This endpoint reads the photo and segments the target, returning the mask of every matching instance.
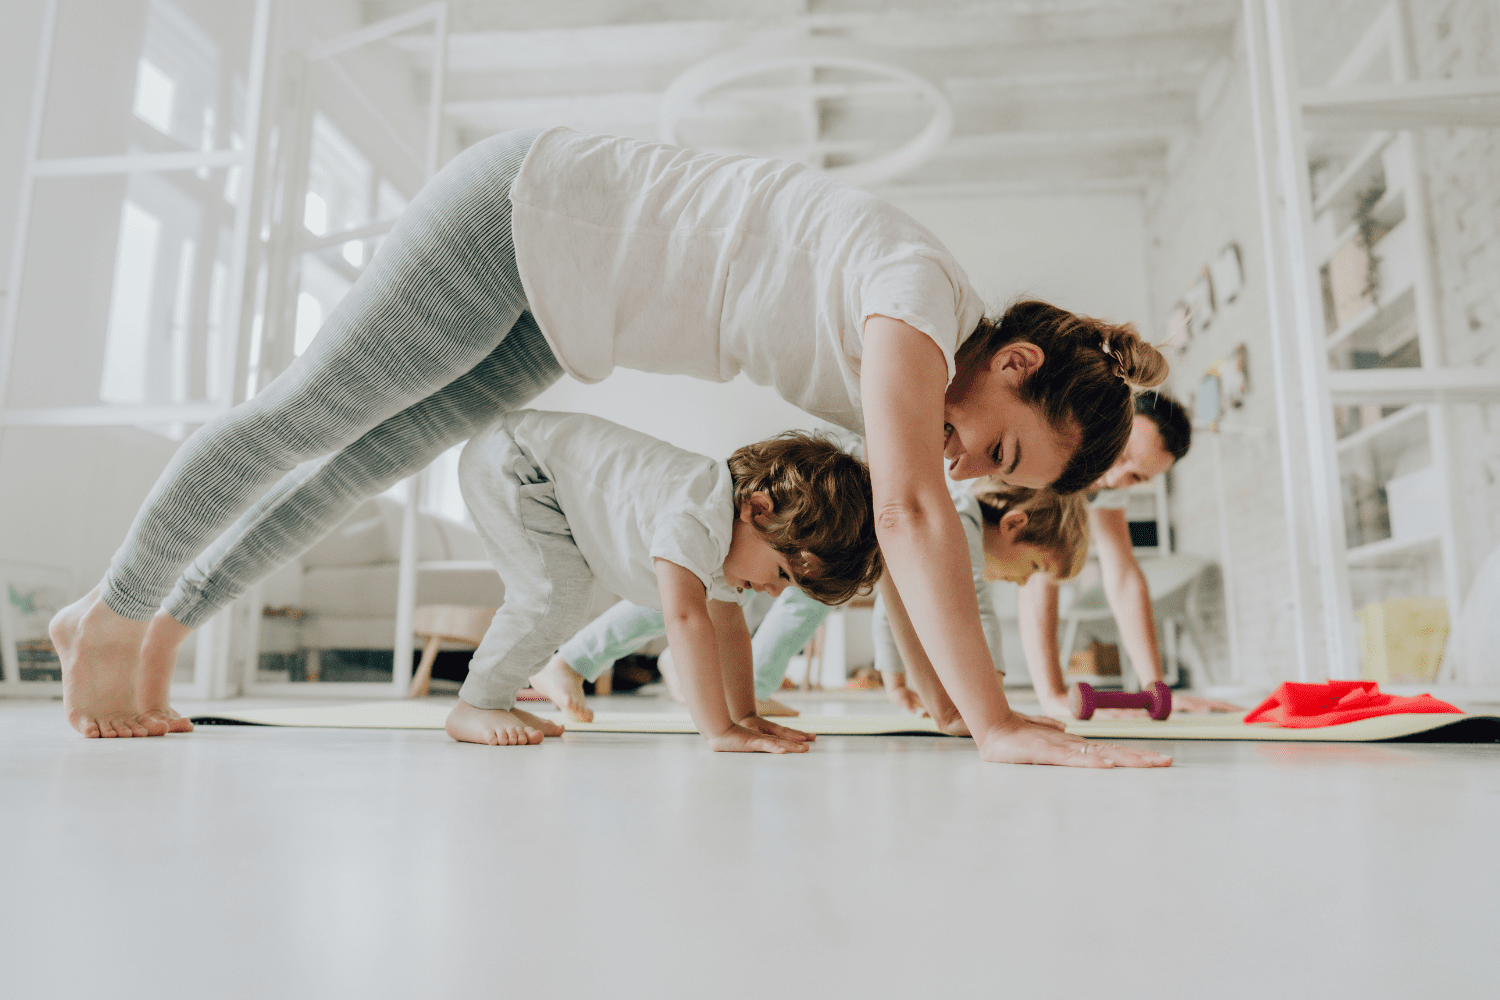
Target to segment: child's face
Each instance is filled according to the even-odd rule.
[[[1022,402],[1017,391],[1023,378],[1041,364],[1042,352],[1027,342],[1004,346],[989,363],[966,377],[956,378],[945,396],[944,458],[947,475],[954,480],[966,480],[989,474],[1008,484],[1034,488],[1047,487],[1061,475],[1077,445],[1077,429],[1062,434],[1050,427],[1039,409]]]
[[[999,525],[985,524],[983,543],[985,554],[985,579],[990,580],[1002,580],[1023,585],[1032,574],[1039,571],[1055,576],[1059,568],[1056,555],[1034,544],[1016,541],[1016,536],[1027,523],[1025,512],[1007,511]]]
[[[739,516],[734,523],[731,544],[723,566],[724,579],[731,586],[779,596],[784,589],[792,584],[791,566],[787,557],[769,544],[754,523],[754,515],[771,510],[769,498],[762,492],[751,493],[751,501],[743,505]]]

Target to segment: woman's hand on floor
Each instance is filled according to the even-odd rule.
[[[1170,766],[1173,760],[1170,756],[1153,751],[1085,740],[1012,713],[1001,725],[994,728],[977,741],[981,758],[987,761],[1001,763],[1040,764],[1096,768],[1121,767],[1157,767]]]

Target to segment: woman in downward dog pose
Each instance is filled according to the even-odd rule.
[[[460,153],[419,192],[366,270],[303,355],[252,399],[204,426],[181,447],[150,493],[100,585],[54,618],[51,633],[62,658],[67,719],[87,736],[151,735],[182,725],[167,704],[172,656],[187,634],[227,601],[337,525],[360,499],[379,492],[566,374],[589,383],[619,366],[726,382],[742,371],[813,415],[866,436],[880,547],[888,570],[882,590],[893,618],[907,619],[956,706],[942,726],[971,733],[984,760],[1090,766],[1160,766],[1171,759],[1153,752],[1082,741],[1012,713],[995,678],[978,618],[963,536],[938,463],[956,480],[992,474],[1011,484],[1079,492],[1107,470],[1129,435],[1131,387],[1159,384],[1167,363],[1129,327],[1097,322],[1039,302],[1022,302],[989,320],[961,267],[931,233],[893,206],[796,163],[707,153],[556,128],[499,134]]]

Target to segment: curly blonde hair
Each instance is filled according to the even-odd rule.
[[[756,491],[766,493],[773,509],[754,518],[754,525],[772,547],[789,558],[795,584],[820,603],[835,605],[872,591],[884,568],[876,538],[870,473],[865,463],[844,452],[825,436],[799,432],[789,432],[736,450],[728,461],[734,484],[734,506],[738,513]]]
[[[1016,542],[1034,545],[1054,555],[1058,562],[1057,580],[1073,579],[1082,569],[1087,559],[1089,536],[1086,499],[1079,493],[1062,495],[1051,489],[1033,489],[1005,484],[994,478],[985,478],[972,489],[987,525],[997,526],[1008,511],[1021,511],[1027,513],[1027,523],[1016,535]]]

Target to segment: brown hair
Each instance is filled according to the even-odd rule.
[[[1033,489],[1005,484],[989,476],[972,488],[987,525],[998,526],[1005,513],[1013,510],[1027,513],[1027,523],[1016,535],[1016,542],[1035,545],[1054,555],[1059,563],[1058,580],[1071,579],[1081,571],[1087,558],[1089,536],[1086,501],[1081,493],[1062,495],[1050,489]]]
[[[863,462],[841,451],[829,438],[801,432],[789,432],[739,449],[727,460],[733,480],[736,513],[757,490],[768,494],[773,510],[755,518],[754,524],[772,547],[790,558],[795,584],[823,604],[835,605],[871,591],[884,569],[876,538],[870,471]]]
[[[1151,392],[1137,394],[1134,401],[1134,413],[1148,418],[1156,425],[1164,448],[1176,461],[1184,458],[1190,449],[1192,434],[1191,419],[1182,405],[1164,393]]]
[[[1034,344],[1044,353],[1043,363],[1019,384],[1020,401],[1038,408],[1054,431],[1063,432],[1076,426],[1080,442],[1060,476],[1050,487],[1060,495],[1084,491],[1109,469],[1126,445],[1132,425],[1132,385],[1145,388],[1164,382],[1168,372],[1167,360],[1153,347],[1143,341],[1134,327],[1078,315],[1036,299],[1013,302],[998,321],[986,316],[957,352],[956,364],[960,372],[971,373],[990,361],[1001,348],[1020,341]]]

